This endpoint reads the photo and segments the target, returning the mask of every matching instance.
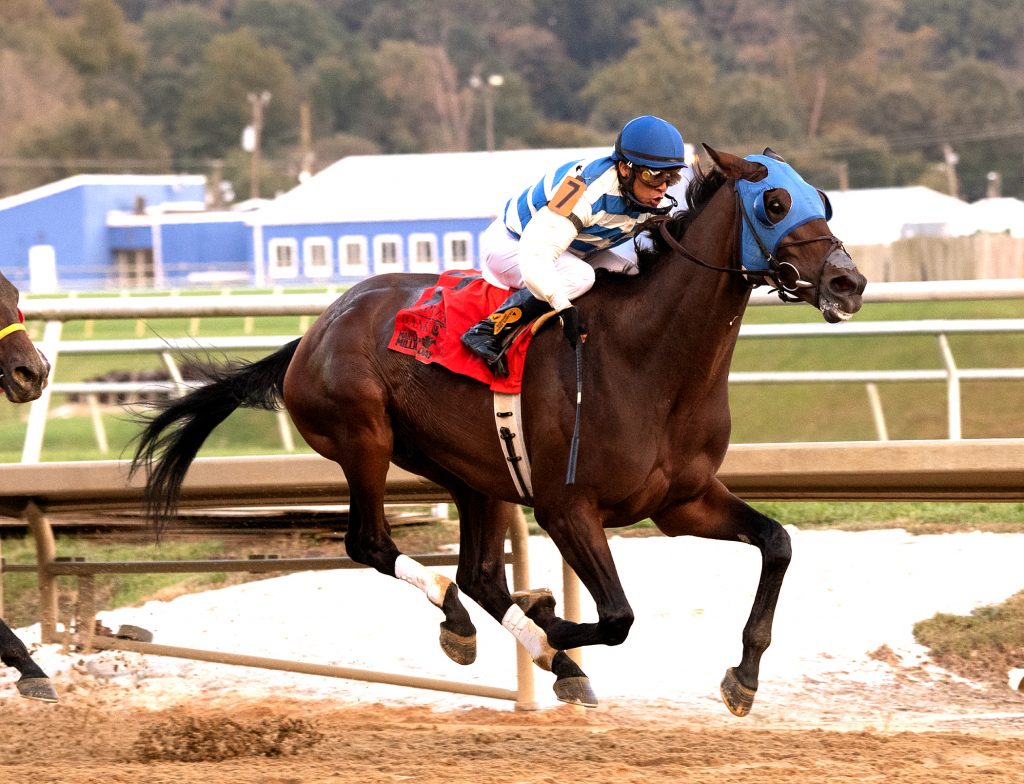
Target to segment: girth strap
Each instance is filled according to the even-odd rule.
[[[521,395],[494,392],[493,402],[496,428],[513,482],[524,503],[532,504],[533,498],[532,493],[531,470],[522,433]]]

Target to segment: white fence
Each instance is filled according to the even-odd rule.
[[[102,454],[108,450],[106,436],[96,400],[103,393],[134,393],[169,388],[179,390],[187,386],[180,373],[174,356],[184,351],[272,351],[298,335],[259,337],[109,340],[62,340],[63,323],[76,320],[282,316],[315,317],[336,298],[334,293],[317,294],[186,296],[29,300],[21,306],[27,318],[47,322],[39,346],[56,369],[62,356],[145,352],[161,356],[172,382],[165,384],[137,382],[53,382],[32,405],[22,453],[23,463],[39,462],[53,394],[82,394],[90,404],[97,445]],[[888,431],[876,385],[893,382],[944,381],[947,388],[947,437],[954,440],[962,438],[961,380],[1023,380],[1024,368],[963,368],[950,349],[947,335],[971,333],[1024,333],[1024,318],[1017,319],[850,322],[839,325],[809,324],[742,325],[740,339],[906,335],[931,335],[936,338],[944,367],[924,370],[904,370],[732,372],[730,379],[733,384],[852,383],[865,385],[878,440],[888,440]],[[869,286],[865,299],[871,302],[1024,298],[1024,279],[983,281],[943,281],[931,283],[890,283]],[[296,448],[286,416],[282,412],[278,418],[279,434],[286,452]],[[774,296],[757,292],[751,302],[764,305],[779,301]]]

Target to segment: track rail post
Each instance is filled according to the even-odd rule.
[[[56,578],[51,569],[56,556],[55,539],[49,521],[34,502],[29,502],[24,513],[36,543],[37,567],[37,576],[39,591],[41,629],[40,634],[42,643],[52,643],[59,642],[56,633],[57,611],[57,589]]]
[[[510,530],[510,542],[512,554],[513,591],[528,591],[530,587],[528,547],[528,527],[522,508],[517,506],[515,515]],[[515,709],[522,711],[538,709],[535,694],[534,665],[529,655],[523,647],[516,642],[517,682],[517,693]]]

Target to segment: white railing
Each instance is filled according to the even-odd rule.
[[[225,338],[143,338],[119,340],[62,340],[63,322],[76,320],[283,316],[314,317],[334,301],[336,293],[310,294],[186,296],[29,300],[21,305],[28,320],[45,320],[44,334],[38,344],[55,369],[61,355],[150,353],[161,357],[172,381],[164,383],[144,382],[58,382],[50,384],[31,408],[21,462],[32,463],[40,461],[52,394],[83,394],[90,406],[97,446],[106,454],[106,436],[99,411],[98,395],[108,393],[180,392],[187,387],[174,356],[187,351],[271,351],[299,335],[259,337],[251,335]],[[867,322],[742,325],[739,335],[742,340],[767,338],[932,335],[936,338],[944,367],[924,370],[790,371],[732,372],[731,384],[842,383],[865,384],[879,441],[889,439],[876,384],[891,382],[945,381],[947,389],[948,439],[961,439],[961,380],[1024,380],[1024,368],[963,368],[957,364],[946,337],[951,334],[1024,333],[1024,318],[1010,319]],[[864,299],[875,302],[1015,298],[1024,297],[1024,280],[1010,280],[875,284]],[[286,452],[295,450],[294,440],[286,415],[279,411],[278,429]],[[759,293],[753,300],[759,304],[778,301]]]

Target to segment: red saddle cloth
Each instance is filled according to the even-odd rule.
[[[510,291],[489,284],[475,271],[448,271],[441,274],[436,284],[426,290],[412,307],[399,311],[396,317],[394,334],[387,348],[416,357],[422,363],[437,363],[454,372],[486,383],[493,391],[512,394],[520,392],[526,353],[533,334],[527,328],[505,353],[510,375],[506,377],[496,377],[484,361],[463,347],[460,338],[465,331],[497,309],[508,296]]]

